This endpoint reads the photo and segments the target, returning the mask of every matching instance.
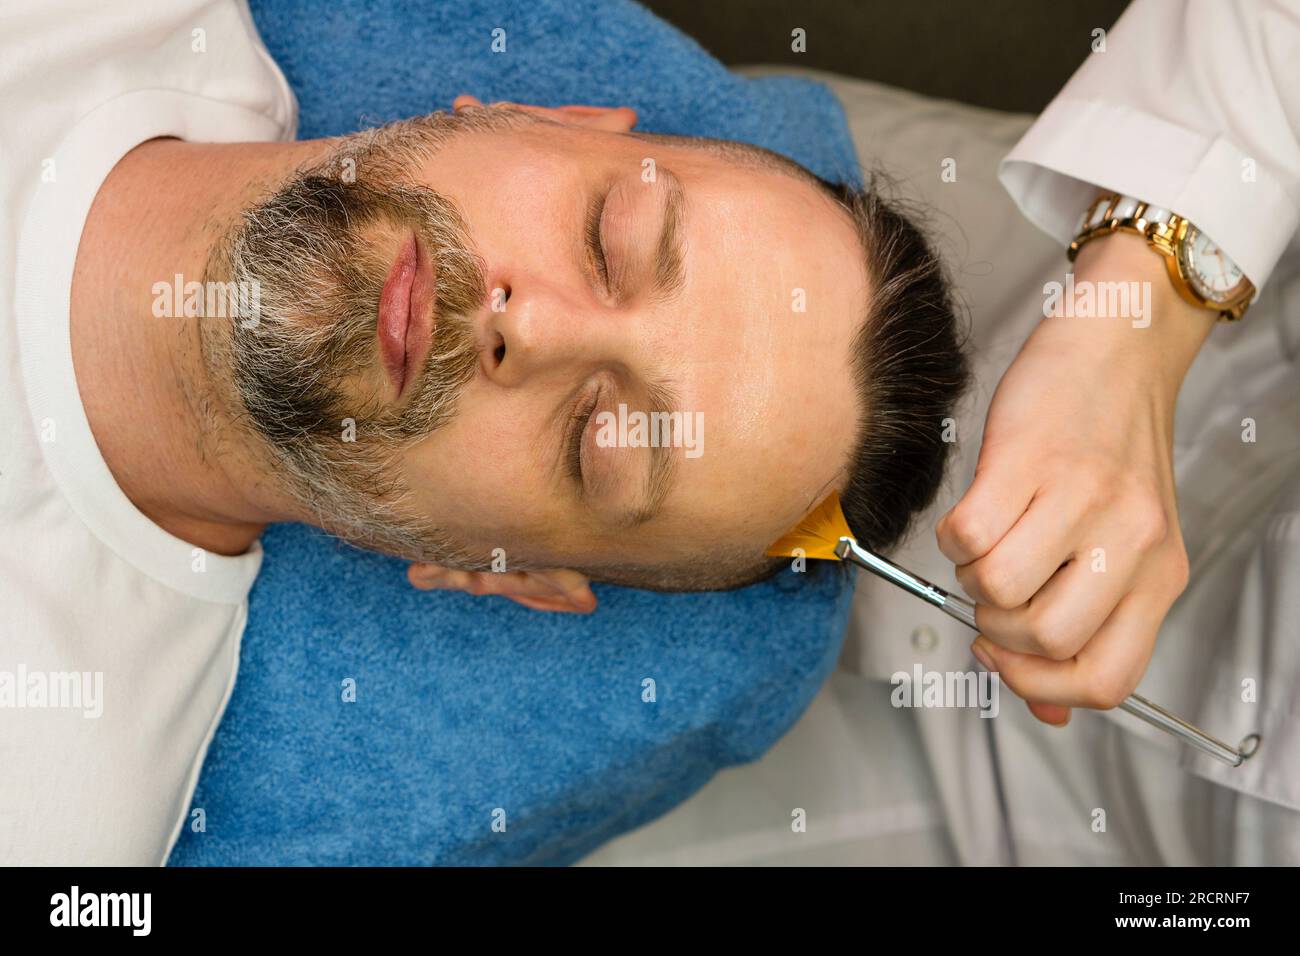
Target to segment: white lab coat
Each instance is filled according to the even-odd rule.
[[[1175,459],[1181,521],[1191,563],[1191,584],[1168,616],[1139,692],[1231,744],[1256,731],[1264,739],[1256,757],[1235,769],[1192,750],[1123,712],[1079,713],[1065,732],[1036,723],[1017,701],[991,721],[960,711],[921,713],[918,725],[961,862],[1300,863],[1300,246],[1300,3],[1209,0],[1137,0],[1004,160],[998,176],[1026,217],[1064,246],[1098,185],[1183,213],[1226,250],[1262,290],[1244,324],[1218,326],[1187,377],[1177,410]],[[860,673],[884,679],[922,656],[930,669],[967,668],[970,634],[957,622],[925,615],[943,651],[918,655],[906,635],[924,613],[877,580],[861,580],[856,591],[851,653]],[[974,316],[977,348],[1024,338],[1037,316],[1021,313]],[[954,578],[927,532],[902,557],[902,564],[947,585]],[[1002,354],[981,356],[980,391],[962,425],[980,428]],[[927,529],[970,482],[979,442],[963,441],[952,488],[926,524]]]
[[[860,575],[840,669],[790,735],[757,764],[726,771],[682,808],[591,856],[591,863],[719,863],[778,862],[1106,864],[1300,863],[1300,242],[1300,1],[1137,0],[1038,120],[961,106],[821,73],[843,101],[863,163],[880,163],[901,178],[903,192],[938,208],[934,225],[971,315],[976,385],[959,418],[956,456],[947,488],[896,559],[941,586],[957,589],[952,569],[937,549],[931,528],[971,482],[987,405],[1002,373],[1042,314],[1043,287],[1070,269],[1062,251],[1096,185],[1145,198],[1189,217],[1234,258],[1262,291],[1242,324],[1217,326],[1188,375],[1178,405],[1175,444],[1180,516],[1191,563],[1191,584],[1168,615],[1140,692],[1231,744],[1256,731],[1264,739],[1256,757],[1235,769],[1203,756],[1124,712],[1078,711],[1064,730],[1041,725],[1005,688],[996,719],[969,709],[895,709],[888,702],[895,672],[975,670],[967,628],[871,576]],[[1246,418],[1253,422],[1255,442],[1242,441]]]

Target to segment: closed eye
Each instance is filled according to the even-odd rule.
[[[571,414],[565,440],[567,469],[570,477],[578,484],[583,484],[582,458],[583,437],[599,402],[600,394],[597,390],[586,400],[580,399],[575,405]]]
[[[596,276],[606,291],[610,291],[608,263],[606,257],[601,229],[603,214],[609,190],[605,190],[589,205],[585,229],[588,257]]]

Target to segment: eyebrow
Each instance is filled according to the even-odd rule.
[[[666,186],[664,197],[663,222],[655,254],[653,290],[656,298],[662,302],[671,301],[680,296],[685,282],[683,224],[685,205],[685,194],[681,181],[670,169],[661,166],[658,171]]]
[[[651,445],[651,461],[641,500],[638,505],[629,511],[624,523],[629,528],[641,525],[653,519],[658,513],[664,500],[673,487],[677,469],[672,445]],[[679,408],[678,393],[671,384],[662,379],[647,384],[647,409],[653,423],[655,414],[670,415],[676,410],[681,416],[689,413]]]
[[[655,248],[652,296],[660,302],[671,302],[681,295],[685,282],[683,223],[684,219],[685,195],[681,180],[669,169],[660,165],[658,173],[665,183],[661,230]],[[620,525],[630,528],[653,520],[673,486],[676,467],[671,445],[652,445],[650,466],[641,499],[635,506],[629,509]],[[678,409],[678,393],[671,383],[661,379],[651,381],[646,385],[648,414],[671,415],[675,409],[683,416],[688,413]],[[568,406],[563,402],[556,410],[560,414]],[[588,210],[589,218],[597,207]]]
[[[654,264],[653,297],[661,302],[671,302],[681,295],[685,282],[683,227],[685,195],[681,180],[667,167],[659,166],[659,174],[665,186],[661,230],[656,246]],[[640,503],[629,511],[624,523],[629,528],[647,523],[657,515],[674,482],[676,464],[671,445],[652,445],[650,466]],[[647,410],[653,423],[655,415],[689,414],[680,408],[678,393],[671,383],[661,379],[647,383]]]

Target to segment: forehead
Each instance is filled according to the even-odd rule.
[[[519,248],[510,238],[526,220],[534,242],[567,243],[573,192],[620,178],[635,186],[665,168],[681,181],[684,197],[682,228],[686,279],[680,297],[668,305],[647,304],[625,319],[665,377],[675,384],[683,412],[703,414],[704,454],[690,460],[675,450],[677,483],[655,528],[646,528],[645,540],[671,541],[686,529],[724,534],[736,543],[738,525],[753,529],[754,541],[775,538],[804,513],[839,475],[858,422],[850,349],[867,307],[867,279],[860,242],[847,214],[813,183],[691,140],[658,139],[538,123],[517,128],[453,136],[426,168],[422,179],[456,201],[489,268],[510,270],[516,263],[494,259]]]

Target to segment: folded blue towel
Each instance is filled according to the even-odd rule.
[[[401,562],[353,550],[301,526],[277,526],[264,535],[265,565],[251,597],[238,682],[205,764],[192,806],[204,808],[205,831],[184,830],[170,865],[431,864],[566,864],[687,799],[721,767],[758,758],[794,723],[833,668],[847,619],[851,590],[839,568],[814,562],[807,573],[784,572],[763,585],[728,593],[668,595],[598,585],[599,610],[591,617],[535,613],[502,600],[410,589]],[[801,80],[737,78],[677,31],[633,3],[472,0],[445,5],[398,0],[254,0],[254,20],[300,100],[302,137],[331,135],[448,106],[457,93],[546,105],[585,103],[635,106],[643,129],[747,140],[787,154],[829,179],[857,179],[857,161],[839,105],[825,87]],[[491,53],[492,30],[506,30],[506,53]]]

